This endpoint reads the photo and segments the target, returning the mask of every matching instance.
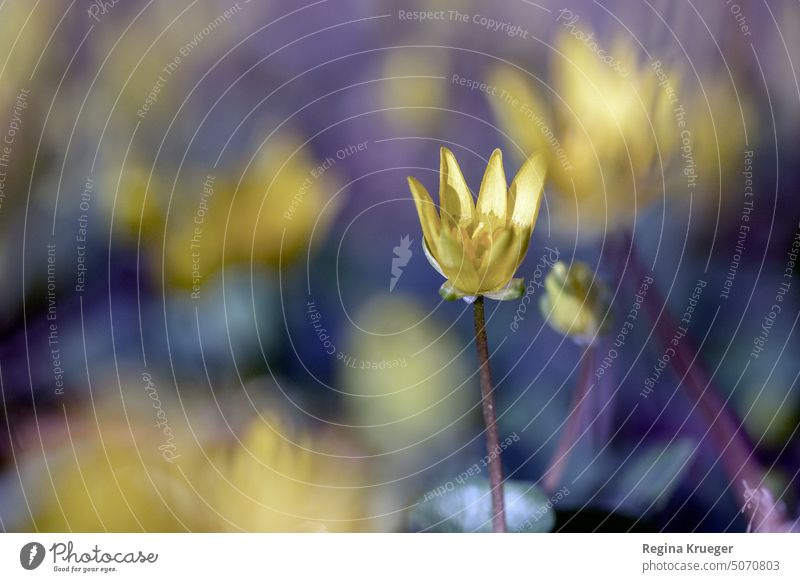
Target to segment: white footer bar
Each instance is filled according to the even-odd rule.
[[[796,534],[558,534],[554,535],[430,534],[0,534],[0,580],[94,579],[101,580],[160,580],[175,576],[199,575],[204,580],[214,576],[238,579],[348,581],[402,580],[499,581],[513,578],[523,580],[689,580],[693,581],[764,580],[769,581],[800,580],[800,537]]]

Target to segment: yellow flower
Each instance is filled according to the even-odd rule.
[[[347,532],[368,531],[375,526],[369,516],[368,501],[374,490],[365,486],[366,481],[361,461],[346,454],[334,433],[320,440],[296,435],[275,418],[269,417],[252,422],[245,437],[234,451],[228,464],[225,484],[220,484],[218,491],[219,509],[224,529],[234,531],[283,532]]]
[[[203,502],[199,479],[209,468],[196,448],[191,455],[181,453],[180,466],[166,463],[156,448],[118,438],[110,440],[105,435],[77,443],[75,453],[62,451],[53,467],[53,487],[44,487],[33,524],[38,531],[49,532],[139,532],[213,531],[216,523],[208,512],[201,510]],[[57,454],[59,451],[50,450],[47,454]]]
[[[223,173],[206,184],[202,178],[196,180],[194,189],[189,190],[196,198],[176,201],[167,230],[165,247],[167,277],[176,285],[192,288],[196,263],[201,269],[203,278],[210,278],[222,268],[237,264],[258,265],[274,268],[302,259],[311,247],[325,238],[340,205],[337,197],[338,183],[334,175],[335,171],[312,155],[299,136],[285,134],[276,136],[262,147],[237,186],[233,175],[243,173],[240,169],[230,174]]]
[[[161,247],[168,200],[172,186],[171,180],[158,169],[147,164],[141,157],[132,156],[124,162],[120,157],[106,160],[105,167],[101,174],[97,191],[98,205],[107,216],[113,216],[113,236],[126,238],[128,243],[135,243],[140,237],[147,241],[156,239]],[[162,265],[158,264],[159,272]]]
[[[49,80],[47,76],[52,64],[52,59],[48,58],[53,51],[45,52],[48,38],[51,34],[55,34],[53,23],[57,11],[26,2],[3,2],[0,6],[0,54],[4,55],[3,64],[0,68],[0,121],[4,134],[7,130],[15,100],[22,89],[37,88],[33,79],[35,71],[44,72],[45,83]],[[34,123],[30,112],[24,124]],[[36,78],[42,81],[42,73]],[[29,128],[25,133],[35,131]]]
[[[357,427],[358,439],[371,447],[372,451],[381,455],[378,460],[390,465],[385,469],[398,478],[422,470],[440,455],[450,453],[453,442],[458,441],[472,427],[470,412],[475,404],[471,391],[471,370],[460,344],[449,336],[445,327],[429,316],[428,310],[411,299],[394,295],[375,296],[356,311],[353,319],[359,323],[348,335],[340,367],[340,384],[349,388],[346,403],[350,423]]]
[[[304,257],[311,245],[324,239],[340,206],[339,183],[330,164],[316,158],[299,134],[288,132],[275,136],[262,147],[245,174],[230,201],[225,201],[225,208],[219,210],[217,227],[221,230],[220,240],[225,246],[224,262],[259,262],[276,268]]]
[[[692,199],[692,213],[698,212],[698,217],[704,220],[716,222],[719,218],[717,214],[733,214],[738,222],[741,203],[739,189],[730,186],[741,182],[744,152],[753,148],[746,144],[758,143],[758,135],[761,129],[753,103],[747,92],[737,90],[736,85],[723,78],[704,79],[703,84],[687,102],[687,125],[691,130],[693,155],[696,168],[702,169],[702,182],[704,187],[695,189]],[[687,176],[693,167],[683,162],[674,179],[674,186],[686,188]]]
[[[676,170],[670,163],[678,151],[678,133],[671,99],[679,95],[681,78],[665,66],[661,70],[669,86],[660,86],[657,74],[641,62],[632,43],[620,39],[612,43],[608,51],[611,65],[601,61],[597,54],[569,33],[559,39],[554,55],[552,95],[542,95],[534,85],[534,77],[509,66],[497,67],[488,82],[501,90],[504,97],[490,96],[490,103],[500,128],[523,155],[536,151],[545,156],[550,180],[558,193],[549,209],[554,227],[569,235],[598,236],[610,229],[630,226],[637,216],[661,194],[661,174]]]
[[[256,420],[235,420],[236,432],[246,422],[244,437],[230,440],[231,420],[253,413],[243,402],[227,398],[221,410],[205,401],[177,401],[165,386],[161,394],[153,390],[127,404],[123,412],[114,400],[71,414],[64,429],[48,426],[52,434],[38,451],[32,450],[20,461],[20,487],[31,500],[31,519],[10,526],[24,531],[127,532],[237,531],[367,531],[384,527],[371,510],[377,489],[368,485],[366,461],[338,429],[327,429],[322,433],[293,430],[286,420],[269,410],[262,411]]]
[[[20,477],[26,491],[34,498],[31,524],[23,524],[23,529],[45,532],[156,532],[211,531],[219,529],[216,516],[205,507],[204,500],[212,495],[213,464],[223,464],[222,449],[209,442],[197,443],[194,438],[208,441],[201,427],[194,436],[175,414],[168,416],[160,428],[153,403],[162,404],[156,391],[130,404],[124,416],[111,401],[100,401],[94,409],[86,408],[70,415],[64,428],[50,427],[52,434],[39,451],[32,450],[25,458]],[[177,402],[164,395],[163,410],[170,412],[177,408]],[[45,471],[50,475],[45,482],[41,477]]]
[[[588,344],[594,341],[595,337],[606,330],[611,318],[607,316],[609,308],[609,295],[607,287],[599,280],[588,266],[581,262],[575,262],[568,266],[563,261],[555,263],[545,279],[545,292],[540,301],[540,310],[550,326],[561,334],[572,337],[577,343]]]
[[[525,256],[542,199],[545,165],[542,156],[533,155],[525,162],[508,189],[503,167],[501,150],[497,149],[492,153],[482,181],[476,205],[453,153],[446,148],[441,148],[439,202],[440,215],[424,186],[412,176],[408,178],[410,187],[420,219],[425,240],[423,247],[430,262],[438,272],[448,279],[439,292],[445,299],[470,298],[480,295],[499,300],[519,297],[523,291],[522,279],[511,279]]]

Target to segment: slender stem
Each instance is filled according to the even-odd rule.
[[[474,303],[474,315],[477,353],[480,366],[480,383],[482,398],[483,415],[486,427],[486,437],[488,465],[492,504],[492,519],[493,531],[497,533],[505,533],[507,529],[505,516],[503,486],[503,476],[499,440],[499,433],[497,425],[489,357],[488,340],[485,327],[484,304],[483,296],[479,296]]]
[[[562,479],[569,457],[581,435],[580,430],[584,423],[592,400],[589,393],[592,386],[591,373],[593,366],[595,348],[591,345],[586,348],[582,360],[577,383],[564,429],[558,443],[557,448],[549,466],[544,475],[543,486],[546,491],[550,492],[554,491]]]

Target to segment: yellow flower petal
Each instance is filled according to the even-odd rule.
[[[423,241],[422,247],[425,255],[427,259],[433,268],[441,275],[447,279],[447,276],[442,269],[439,264],[438,260],[436,259],[431,251],[427,242]]]
[[[458,225],[471,223],[474,218],[475,210],[472,196],[455,157],[449,149],[442,147],[440,151],[440,188],[439,192],[441,212],[441,218],[443,222]]]
[[[543,187],[546,169],[545,162],[542,156],[534,153],[523,165],[517,174],[510,188],[509,195],[513,205],[511,224],[524,229],[531,229],[536,222],[543,195]]]
[[[428,191],[418,180],[413,177],[409,176],[408,181],[422,227],[424,236],[429,248],[434,255],[440,227],[440,223],[435,206]]]
[[[477,205],[477,212],[493,226],[501,226],[506,222],[508,187],[503,167],[501,149],[495,149],[490,158],[482,180]]]
[[[516,259],[516,266],[513,268],[515,273],[524,259],[528,249],[533,228],[531,227],[521,228],[517,226],[510,227],[514,237],[511,247]]]
[[[477,252],[481,253],[478,258],[479,262],[478,267],[480,279],[480,291],[492,291],[504,286],[513,276],[517,268],[518,249],[514,248],[516,238],[511,229],[503,228],[490,237],[486,237],[488,242],[488,248],[477,248]]]
[[[472,242],[465,229],[456,229],[442,228],[438,241],[437,257],[439,264],[447,278],[457,287],[470,294],[478,288],[479,282],[479,277],[474,264],[472,246]]]
[[[450,278],[456,273],[465,267],[466,257],[465,249],[472,244],[466,233],[458,229],[452,229],[445,227],[440,230],[437,242],[437,253],[435,257],[447,277]]]

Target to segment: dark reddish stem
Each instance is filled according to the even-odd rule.
[[[695,403],[708,424],[712,440],[719,451],[721,463],[729,478],[737,499],[741,503],[756,489],[763,487],[765,476],[763,469],[754,457],[754,449],[741,428],[741,424],[735,414],[727,408],[711,377],[696,358],[697,350],[687,335],[674,347],[675,354],[670,361],[690,399]],[[650,285],[649,296],[643,303],[645,311],[653,323],[655,334],[663,347],[670,346],[677,325],[656,285]],[[627,270],[632,280],[641,281],[647,273],[638,260],[631,238],[626,236],[625,244],[629,248]],[[750,514],[750,519],[760,521],[763,517]],[[745,511],[749,513],[750,509],[745,505]]]
[[[551,492],[555,490],[562,478],[570,455],[580,437],[581,426],[585,426],[585,419],[591,398],[589,393],[592,385],[591,378],[591,372],[593,365],[595,348],[591,345],[586,348],[581,364],[577,383],[564,430],[559,440],[557,448],[549,467],[544,475],[543,486],[546,491]]]
[[[486,436],[488,467],[492,505],[492,518],[493,532],[504,534],[507,530],[504,505],[503,478],[499,439],[499,433],[497,424],[489,357],[488,340],[485,327],[484,302],[483,297],[479,296],[474,303],[474,314],[477,352],[480,366],[480,385],[481,389],[483,414],[486,427]]]

